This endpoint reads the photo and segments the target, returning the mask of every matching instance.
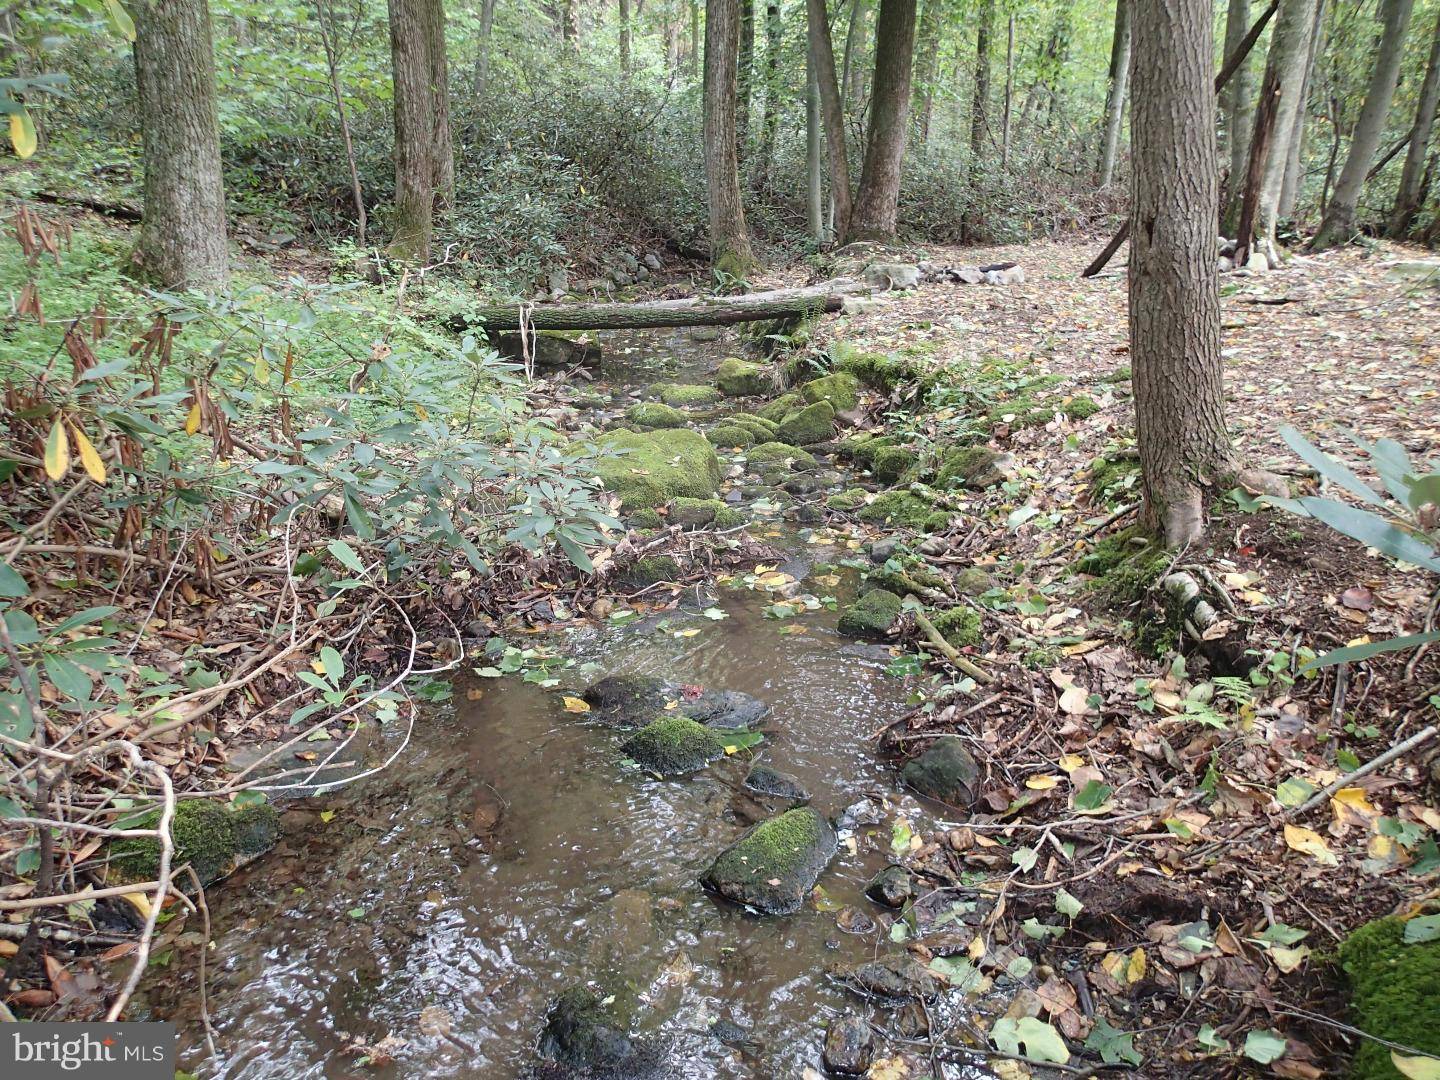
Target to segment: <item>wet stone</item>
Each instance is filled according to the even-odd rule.
[[[840,814],[837,823],[838,828],[845,830],[853,830],[859,827],[878,824],[885,819],[881,809],[872,799],[860,799],[845,808]]]
[[[830,1022],[826,1031],[822,1056],[823,1065],[831,1073],[841,1075],[862,1075],[870,1068],[873,1046],[873,1034],[867,1021],[855,1013],[845,1013]]]
[[[976,801],[980,793],[980,769],[960,738],[952,735],[939,738],[922,755],[906,764],[900,776],[907,785],[921,794],[953,807],[966,809]]]
[[[758,723],[768,711],[768,706],[763,702],[743,692],[711,689],[690,700],[685,700],[682,695],[677,711],[708,727],[727,729],[747,729]]]
[[[574,1068],[601,1071],[616,1071],[639,1066],[644,1056],[642,1048],[629,1033],[627,1025],[612,1002],[607,1005],[599,995],[584,987],[576,987],[562,993],[551,1006],[539,1045],[540,1056]]]
[[[836,851],[837,839],[834,829],[824,817],[812,809],[799,807],[759,824],[719,855],[700,880],[706,887],[735,902],[746,905],[763,914],[791,914],[799,909]]]
[[[748,790],[763,795],[767,795],[807,803],[811,797],[795,776],[776,770],[764,765],[756,765],[749,771],[742,785]]]
[[[736,691],[706,689],[697,693],[658,677],[638,675],[615,675],[602,678],[583,692],[583,699],[592,709],[589,718],[613,727],[629,728],[645,726],[666,713],[687,717],[708,727],[727,729],[740,729],[752,727],[768,712],[768,705],[752,696]],[[667,709],[670,702],[678,703]]]
[[[874,902],[890,908],[900,908],[915,895],[914,879],[911,873],[902,866],[891,865],[876,874],[865,888],[865,895]]]
[[[882,1003],[898,1003],[912,999],[933,1000],[938,994],[937,984],[925,968],[909,953],[898,953],[873,961],[857,965],[844,972],[844,979],[854,989],[877,999]]]
[[[874,933],[878,928],[877,923],[869,915],[855,907],[847,906],[836,913],[836,927],[845,933],[859,935],[868,935]]]
[[[638,731],[622,744],[621,752],[645,769],[663,776],[680,775],[697,771],[724,755],[724,745],[720,737],[712,730],[687,717],[672,714],[661,717]]]

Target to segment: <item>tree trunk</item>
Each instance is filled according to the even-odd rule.
[[[780,88],[779,62],[783,29],[779,0],[767,0],[765,26],[765,49],[763,73],[764,104],[757,176],[757,184],[763,190],[769,187],[769,177],[778,129]]]
[[[333,25],[333,13],[326,0],[316,0],[316,16],[327,64],[330,84],[346,154],[347,165],[351,183],[352,197],[356,210],[356,242],[359,247],[366,247],[367,215],[342,88],[338,67],[337,41]]]
[[[824,226],[822,145],[822,125],[820,117],[820,95],[814,60],[807,49],[806,131],[807,221],[810,233],[817,246],[823,246],[827,239]]]
[[[863,112],[863,82],[860,58],[864,48],[864,13],[866,0],[851,0],[851,7],[843,55],[840,83],[847,109],[854,112]]]
[[[229,278],[223,179],[216,107],[215,72],[210,19],[206,0],[136,0],[128,5],[136,25],[134,56],[142,132],[144,211],[137,251],[140,264],[166,286],[223,286]]]
[[[1222,103],[1226,118],[1226,142],[1229,160],[1229,168],[1226,186],[1226,201],[1221,217],[1226,235],[1232,234],[1238,222],[1242,191],[1253,130],[1254,110],[1254,86],[1253,65],[1248,57],[1238,68],[1223,92]],[[1249,25],[1250,0],[1229,0],[1225,30],[1224,49],[1227,57],[1233,55],[1244,38]]]
[[[869,294],[869,288],[858,282],[842,278],[803,288],[782,289],[737,296],[700,297],[629,304],[535,305],[528,314],[528,325],[535,330],[589,330],[657,328],[681,326],[726,325],[839,311],[846,296]],[[480,308],[468,315],[456,316],[445,324],[451,330],[482,329],[493,333],[519,330],[519,305]]]
[[[1008,17],[1007,26],[1006,70],[1004,93],[1002,123],[1002,165],[1008,167],[1010,155],[1014,80],[1015,16],[1012,12]]]
[[[561,35],[562,43],[574,51],[579,51],[579,0],[563,0],[561,14]]]
[[[1107,102],[1102,153],[1098,171],[1098,184],[1101,189],[1109,187],[1113,180],[1116,161],[1118,156],[1127,97],[1131,47],[1130,16],[1130,0],[1117,0],[1112,56],[1111,82]]]
[[[618,44],[620,69],[623,77],[628,78],[631,72],[632,60],[631,53],[630,0],[619,0],[619,39]]]
[[[1275,237],[1279,203],[1288,151],[1285,141],[1293,129],[1296,111],[1304,104],[1300,99],[1316,0],[1281,0],[1274,23],[1261,96],[1269,95],[1273,118],[1270,129],[1261,140],[1259,115],[1256,119],[1248,168],[1259,171],[1253,176],[1247,175],[1247,184],[1255,187],[1258,193],[1253,218],[1253,228],[1261,248],[1272,261],[1278,259]],[[1249,247],[1252,237],[1239,236],[1240,243]],[[1262,144],[1263,156],[1255,153],[1257,144]],[[1262,101],[1258,109],[1264,110],[1267,104]]]
[[[754,0],[740,0],[740,10],[737,71],[737,106],[736,117],[737,145],[739,156],[743,158],[748,151],[751,105],[753,85],[754,21]]]
[[[942,0],[925,0],[920,10],[914,66],[914,92],[917,100],[912,106],[916,133],[922,146],[928,142],[929,125],[933,100],[933,90],[937,75],[941,20],[940,11]]]
[[[1316,8],[1307,55],[1305,72],[1300,89],[1300,100],[1292,128],[1286,138],[1286,165],[1282,180],[1281,193],[1277,211],[1277,218],[1289,221],[1293,216],[1303,182],[1303,158],[1309,95],[1314,69],[1322,47],[1325,0],[1317,0]]]
[[[706,0],[703,101],[703,131],[712,267],[733,278],[743,278],[754,266],[739,186],[736,129],[737,65],[740,14],[738,0]]]
[[[1232,471],[1233,454],[1225,423],[1220,340],[1220,311],[1215,268],[1215,218],[1217,179],[1211,0],[1140,0],[1133,15],[1132,179],[1132,243],[1129,285],[1130,338],[1137,430],[1145,501],[1143,521],[1174,547],[1192,542],[1204,534],[1204,493]]]
[[[866,151],[852,216],[850,238],[887,242],[894,238],[909,105],[913,47],[916,21],[916,0],[881,0],[876,36],[875,65]]]
[[[1382,31],[1366,96],[1351,142],[1349,154],[1331,196],[1324,219],[1311,247],[1318,250],[1348,242],[1355,232],[1355,214],[1363,183],[1382,136],[1404,53],[1404,37],[1413,7],[1413,0],[1381,0]]]
[[[440,0],[388,0],[393,73],[396,183],[394,232],[389,250],[393,257],[423,262],[429,258],[433,238],[435,209],[453,203],[453,157],[449,135],[444,50],[444,15]]]
[[[688,58],[689,74],[693,78],[698,72],[702,46],[700,26],[700,7],[699,0],[690,0],[689,5],[690,27],[690,54]]]
[[[488,80],[496,0],[482,0],[480,15],[479,36],[475,74],[473,84],[473,95],[478,100],[484,97]]]
[[[970,150],[970,161],[972,184],[977,178],[977,167],[984,154],[984,140],[989,128],[988,109],[991,70],[990,63],[991,40],[993,36],[995,9],[995,0],[981,0],[976,27],[976,62],[971,111]]]
[[[1411,132],[1401,178],[1387,231],[1389,236],[1399,238],[1408,234],[1421,208],[1426,153],[1440,103],[1440,13],[1437,13],[1435,30],[1423,84],[1420,91],[1415,122]]]
[[[835,242],[842,245],[848,241],[852,211],[847,142],[844,127],[844,106],[836,73],[825,0],[807,0],[807,55],[817,82],[826,143],[833,215],[831,230]],[[857,7],[861,0],[851,0]]]

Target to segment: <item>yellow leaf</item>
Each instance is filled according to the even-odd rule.
[[[1336,856],[1331,852],[1323,838],[1312,830],[1286,823],[1284,827],[1285,843],[1292,849],[1308,855],[1324,865],[1334,867],[1339,865]]]
[[[336,815],[336,811],[332,810],[322,810],[319,815],[322,822],[329,823]]]
[[[17,156],[23,160],[32,156],[37,148],[37,139],[33,122],[27,110],[23,109],[11,114],[9,120],[9,133],[12,146]]]
[[[1060,781],[1057,776],[1045,774],[1039,774],[1028,777],[1025,781],[1025,785],[1028,789],[1035,790],[1049,790],[1057,786]]]
[[[106,469],[98,452],[80,427],[73,427],[73,434],[76,446],[83,468],[92,481],[100,486],[106,482]]]
[[[256,381],[262,384],[268,383],[270,372],[269,365],[262,350],[257,356],[254,362],[253,369],[253,374]]]
[[[1332,806],[1337,820],[1344,821],[1347,817],[1347,810],[1355,812],[1364,822],[1378,816],[1379,812],[1367,799],[1365,789],[1357,787],[1347,787],[1335,792],[1331,797]]]
[[[106,0],[107,9],[113,27],[125,40],[132,43],[136,41],[136,28],[132,18],[118,0]]]
[[[133,906],[143,919],[148,919],[151,912],[152,906],[147,895],[139,891],[122,894],[121,898]]]
[[[422,405],[417,404],[415,407],[415,412],[419,419],[423,421],[428,420],[428,410]]]
[[[1070,773],[1084,764],[1084,760],[1080,755],[1068,754],[1060,758],[1058,764],[1061,769],[1068,773]]]
[[[193,435],[199,431],[201,423],[201,411],[199,402],[197,400],[192,403],[187,415],[184,427],[186,433]]]
[[[691,638],[698,635],[701,631],[699,628],[689,628],[676,632],[675,636],[681,638]]]
[[[1137,982],[1144,977],[1147,967],[1147,958],[1143,948],[1137,947],[1130,955],[1126,968],[1127,982],[1133,983]]]
[[[1440,1059],[1428,1057],[1402,1055],[1392,1049],[1390,1055],[1393,1066],[1403,1075],[1411,1080],[1440,1080]]]
[[[986,947],[983,935],[976,935],[967,947],[967,955],[972,961],[979,962],[986,955]]]
[[[1072,685],[1063,691],[1059,698],[1059,706],[1061,710],[1071,715],[1084,715],[1089,711],[1088,698],[1088,691],[1083,687]]]
[[[911,1075],[909,1068],[904,1059],[898,1055],[888,1058],[883,1058],[875,1061],[865,1075],[870,1080],[904,1080]]]
[[[58,481],[66,475],[70,466],[70,454],[68,437],[61,419],[57,415],[47,439],[44,458],[44,468],[47,476],[53,481]]]
[[[581,714],[588,713],[591,709],[590,705],[581,699],[568,696],[563,697],[564,710],[571,713]]]

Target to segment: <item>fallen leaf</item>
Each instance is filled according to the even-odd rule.
[[[1324,865],[1334,867],[1339,865],[1338,860],[1321,836],[1312,830],[1286,823],[1284,827],[1284,836],[1286,844],[1292,849],[1308,855]]]
[[[586,702],[581,699],[569,696],[563,697],[563,705],[566,712],[578,714],[583,714],[591,711],[591,706]]]

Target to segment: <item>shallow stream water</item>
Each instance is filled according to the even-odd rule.
[[[556,647],[575,663],[558,674],[562,688],[460,675],[450,704],[434,707],[389,771],[287,810],[282,845],[211,895],[216,941],[209,991],[218,1057],[206,1057],[194,984],[183,980],[150,996],[156,1010],[181,1022],[183,1063],[203,1076],[288,1080],[315,1077],[518,1077],[531,1066],[548,1005],[564,988],[616,975],[642,988],[642,1019],[667,1046],[672,1075],[686,1077],[794,1077],[816,1065],[827,1019],[857,1002],[829,972],[891,947],[838,929],[834,912],[809,906],[791,917],[758,917],[705,893],[696,880],[717,853],[753,823],[789,805],[754,801],[739,785],[755,758],[800,778],[820,812],[832,815],[869,793],[898,799],[892,771],[874,758],[872,732],[907,709],[905,680],[886,674],[886,651],[841,639],[827,609],[786,621],[764,617],[775,597],[746,589],[723,589],[670,613],[573,633]],[[612,672],[654,674],[679,683],[742,691],[768,703],[765,743],[687,779],[656,781],[621,761],[618,733],[565,710],[563,695]],[[725,355],[723,343],[686,347],[686,335],[607,341],[606,382],[649,382],[670,359],[666,378],[694,379]],[[861,836],[855,852],[844,846],[819,883],[832,904],[870,908],[860,890],[885,861],[889,823],[880,842]],[[775,528],[796,558],[784,568],[803,580],[810,566],[854,554]],[[404,1041],[389,1065],[359,1065],[354,1040],[373,1046],[388,1034]],[[807,593],[836,592],[806,580]]]

